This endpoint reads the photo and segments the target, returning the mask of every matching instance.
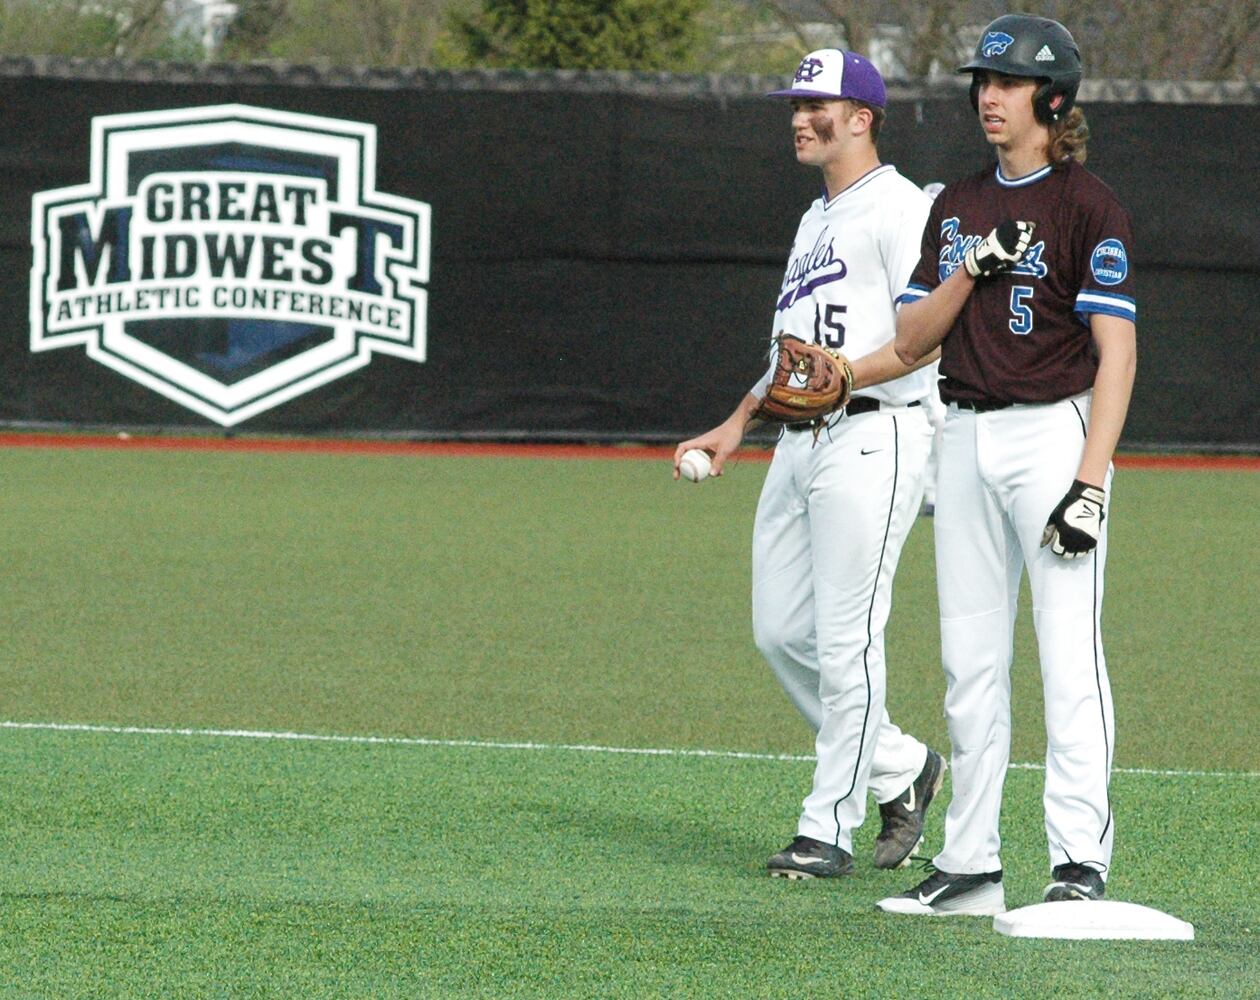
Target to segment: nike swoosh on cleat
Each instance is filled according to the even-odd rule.
[[[949,888],[949,884],[940,888],[929,895],[919,893],[918,900],[921,904],[926,906],[931,904],[938,896]]]
[[[912,813],[915,811],[916,805],[916,792],[914,784],[912,783],[909,789],[909,799],[905,808]]]
[[[800,865],[815,865],[824,863],[823,859],[811,856],[803,856],[792,852],[791,857],[792,861]]]

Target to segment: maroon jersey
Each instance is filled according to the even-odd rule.
[[[1099,361],[1088,324],[1091,313],[1105,313],[1136,321],[1129,217],[1109,188],[1079,164],[1071,160],[1065,166],[1047,167],[1012,182],[992,167],[948,186],[936,197],[924,234],[920,260],[899,303],[925,297],[963,263],[964,254],[1006,219],[1035,222],[1032,247],[1012,272],[980,280],[942,343],[940,391],[943,401],[1041,403],[1061,400],[1093,387]]]

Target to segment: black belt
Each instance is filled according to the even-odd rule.
[[[882,404],[879,400],[869,397],[853,397],[842,410],[838,410],[810,421],[786,424],[785,429],[792,432],[798,432],[811,431],[818,427],[825,426],[835,415],[842,414],[850,416],[879,411],[882,405],[894,405],[892,404]],[[903,405],[907,407],[920,406],[920,400],[916,400]]]
[[[958,400],[954,400],[953,402],[959,409],[970,410],[978,413],[982,413],[1007,408],[1015,404],[1009,401],[989,400],[968,401]]]

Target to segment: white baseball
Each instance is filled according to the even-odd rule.
[[[699,483],[709,476],[711,469],[711,459],[705,451],[698,449],[692,449],[685,452],[681,457],[679,464],[680,474],[689,481]]]

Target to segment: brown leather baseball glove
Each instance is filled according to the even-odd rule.
[[[774,373],[771,385],[753,417],[766,421],[784,423],[802,423],[830,413],[844,406],[849,401],[853,380],[852,367],[843,354],[811,344],[786,334],[779,334],[773,343]]]

